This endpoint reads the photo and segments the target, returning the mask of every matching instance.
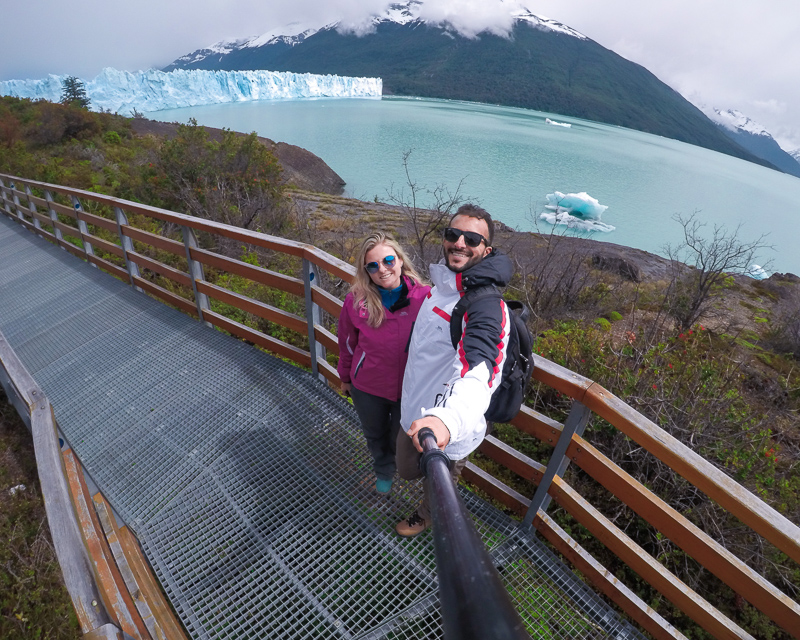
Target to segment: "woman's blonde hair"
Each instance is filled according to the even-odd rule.
[[[385,312],[378,286],[374,284],[365,268],[365,257],[368,252],[375,247],[382,244],[391,248],[396,256],[402,261],[401,276],[406,276],[419,283],[424,282],[400,244],[388,234],[378,232],[370,235],[363,242],[355,262],[356,274],[349,290],[353,293],[353,307],[357,310],[363,305],[367,310],[368,316],[367,321],[370,326],[377,327],[381,325],[385,318]]]

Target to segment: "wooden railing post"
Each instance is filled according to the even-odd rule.
[[[90,234],[86,222],[80,219],[81,204],[77,197],[71,196],[73,207],[76,214],[76,220],[78,225],[78,229],[81,235],[81,239],[87,260],[93,267],[97,268],[97,265],[87,259],[94,256],[93,248],[90,242],[84,238]]]
[[[548,491],[555,477],[561,477],[565,471],[570,461],[566,454],[573,435],[582,435],[592,413],[586,406],[574,399],[571,409],[542,478],[531,501],[520,527],[529,530],[536,515],[540,509],[545,510],[549,505],[551,501]]]
[[[34,214],[38,212],[35,204],[32,199],[33,194],[29,186],[27,184],[25,187],[25,191],[28,196],[28,207],[31,212],[31,216],[34,226],[38,231],[42,231],[41,223],[38,218]]]
[[[25,220],[20,201],[18,196],[15,193],[13,196],[14,209],[15,208],[18,219],[24,222]],[[11,188],[16,189],[15,183],[11,183]]]
[[[14,213],[12,209],[4,189],[2,195],[3,207],[8,215],[13,217]],[[5,181],[0,177],[0,185],[3,189],[10,188],[6,186]]]
[[[303,275],[305,298],[305,306],[308,329],[309,349],[311,356],[311,365],[312,373],[324,380],[319,373],[318,359],[324,360],[326,356],[325,349],[323,345],[317,342],[315,335],[315,325],[320,324],[321,320],[320,308],[313,302],[312,293],[312,285],[315,279],[319,282],[317,271],[315,266],[308,260],[304,257],[303,262]]]
[[[128,224],[128,220],[126,215],[120,207],[114,207],[118,233],[120,240],[121,246],[126,267],[130,280],[130,284],[139,291],[143,291],[135,283],[135,278],[140,277],[140,273],[138,265],[129,259],[129,253],[134,250],[131,238],[124,234],[122,227]]]
[[[211,328],[212,324],[204,318],[204,310],[210,310],[210,303],[207,295],[198,291],[197,281],[205,281],[204,274],[203,265],[191,257],[191,250],[199,248],[198,241],[193,229],[187,226],[182,225],[182,232],[191,283],[199,319]]]
[[[54,234],[59,245],[62,250],[67,250],[62,246],[63,240],[63,232],[55,225],[58,221],[58,215],[52,206],[48,206],[48,211],[50,218],[53,223]],[[51,192],[49,190],[45,190],[45,199],[49,204],[54,202]]]

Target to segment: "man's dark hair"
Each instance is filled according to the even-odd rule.
[[[485,221],[488,228],[488,246],[493,246],[494,228],[493,221],[491,215],[484,209],[476,205],[468,203],[461,206],[451,218],[449,223],[452,223],[453,219],[458,216],[464,216],[471,217]]]

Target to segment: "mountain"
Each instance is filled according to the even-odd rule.
[[[338,23],[317,27],[299,24],[285,30],[279,29],[236,43],[228,41],[190,53],[174,61],[164,69],[259,69],[382,78],[384,95],[407,95],[473,101],[534,109],[622,126],[683,141],[765,165],[771,165],[738,145],[709,121],[702,112],[643,67],[625,59],[565,25],[521,9],[513,14],[513,24],[507,38],[484,31],[475,37],[464,37],[447,24],[434,24],[418,18],[421,2],[416,1],[392,6],[387,13],[373,19],[370,32],[360,35],[337,30]]]
[[[758,156],[766,160],[782,171],[800,178],[800,149],[791,154],[783,150],[768,131],[762,126],[752,120],[738,110],[722,110],[712,107],[701,107],[702,111],[727,135],[741,146]]]

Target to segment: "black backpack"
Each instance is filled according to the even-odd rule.
[[[510,333],[500,387],[493,393],[490,404],[484,416],[487,421],[505,423],[511,420],[518,412],[524,400],[526,388],[534,369],[532,352],[533,338],[526,324],[530,311],[522,302],[504,299],[511,320]],[[452,310],[450,324],[451,342],[456,350],[462,335],[462,321],[470,306],[476,299],[488,296],[503,298],[495,285],[487,285],[466,292]]]

